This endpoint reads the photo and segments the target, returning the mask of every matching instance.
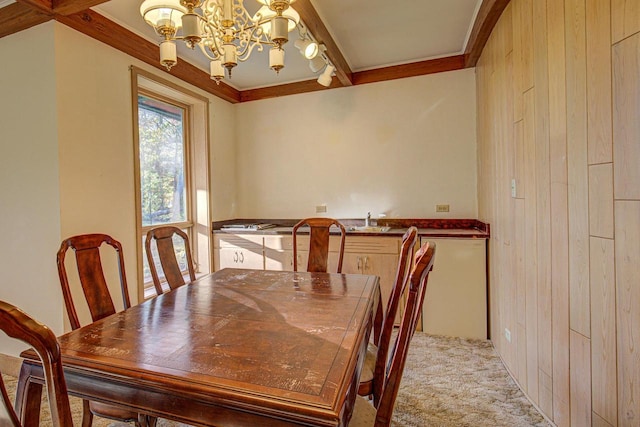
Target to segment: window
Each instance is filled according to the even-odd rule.
[[[141,70],[133,68],[136,177],[138,240],[138,258],[139,298],[156,295],[144,250],[144,241],[148,230],[161,225],[172,225],[180,228],[189,235],[196,272],[202,274],[210,272],[210,224],[208,210],[208,197],[202,198],[202,194],[208,195],[207,100],[147,74]],[[180,266],[187,272],[185,249],[180,239],[174,242]]]
[[[187,108],[170,104],[150,95],[138,95],[139,160],[140,164],[140,183],[142,223],[143,227],[148,227],[186,222],[190,222],[190,218],[187,200],[189,190],[186,178],[188,176],[186,155],[188,151],[184,122],[187,115]]]

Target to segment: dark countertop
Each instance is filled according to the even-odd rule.
[[[373,223],[379,226],[389,226],[389,230],[385,232],[362,231],[352,230],[351,227],[364,225],[364,219],[340,219],[339,221],[346,227],[347,235],[358,236],[376,236],[401,237],[411,225],[415,225],[418,229],[418,236],[440,238],[476,238],[487,239],[491,236],[489,224],[473,219],[379,219]],[[223,221],[213,222],[213,232],[217,233],[240,234],[278,235],[291,235],[293,226],[299,221],[294,219],[236,219]],[[223,229],[222,225],[237,224],[261,224],[259,223],[276,224],[276,227],[259,230],[243,229]],[[304,234],[302,228],[299,233]]]

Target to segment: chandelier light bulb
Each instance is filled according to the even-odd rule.
[[[164,40],[160,45],[160,63],[165,66],[168,71],[177,63],[177,59],[176,46],[174,42],[170,40]]]
[[[192,49],[202,40],[200,33],[199,26],[199,22],[200,18],[197,14],[193,13],[187,13],[182,16],[182,26],[183,38],[188,47]]]
[[[297,0],[256,0],[260,3],[272,9],[272,10],[276,10],[276,8],[281,8],[285,6],[285,4],[287,8]]]
[[[272,18],[271,20],[270,39],[275,43],[277,47],[281,49],[283,45],[288,42],[288,19],[283,16],[279,15]]]
[[[225,43],[223,49],[224,49],[223,54],[222,64],[227,70],[230,79],[231,78],[232,70],[237,64],[237,55],[236,46],[231,43]]]
[[[140,13],[147,23],[154,28],[157,33],[163,35],[168,29],[174,34],[182,25],[182,16],[188,11],[178,1],[172,0],[145,0],[140,7]]]
[[[222,63],[222,61],[218,59],[219,60],[214,60],[210,62],[210,78],[212,79],[219,85],[220,81],[224,78],[224,69]]]
[[[265,21],[260,25],[266,35],[271,33],[271,19],[277,15],[277,13],[273,11],[267,6],[263,6],[253,15],[252,19],[255,21]],[[288,22],[288,32],[292,32],[300,21],[300,15],[293,8],[289,8],[282,12],[283,17],[287,18]]]
[[[277,47],[273,47],[275,48],[270,49],[269,56],[269,60],[270,68],[278,74],[281,69],[284,68],[284,59],[285,53],[283,49]]]

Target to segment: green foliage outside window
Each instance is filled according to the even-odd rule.
[[[139,96],[138,101],[139,107],[138,111],[140,170],[142,213],[142,226],[148,226],[187,221],[185,170],[184,135],[183,133],[184,109],[144,96]]]

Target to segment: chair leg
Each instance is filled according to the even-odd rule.
[[[88,400],[83,400],[83,408],[82,423],[82,427],[91,427],[92,425],[93,415],[90,409]]]
[[[144,414],[138,414],[138,421],[135,423],[136,427],[154,427],[156,426],[157,418],[155,417]]]

